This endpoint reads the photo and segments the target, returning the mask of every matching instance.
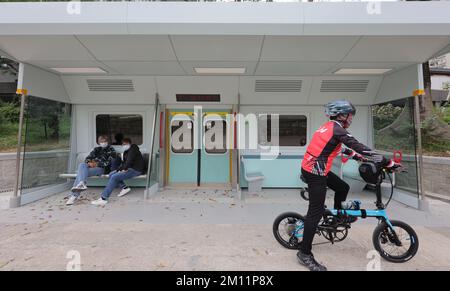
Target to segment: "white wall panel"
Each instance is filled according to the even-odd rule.
[[[154,77],[150,76],[109,76],[105,77],[99,76],[66,76],[68,75],[62,77],[63,80],[72,103],[77,104],[155,104],[156,86]],[[100,79],[115,80],[126,79],[132,80],[134,87],[134,92],[90,92],[87,83],[87,79]]]
[[[77,152],[87,152],[96,146],[96,139],[95,118],[96,114],[124,114],[128,113],[133,114],[141,114],[143,117],[143,145],[140,147],[143,152],[148,152],[150,147],[149,145],[151,136],[152,125],[154,110],[154,106],[152,105],[139,106],[135,105],[76,105],[77,134],[76,132],[77,140]]]
[[[421,89],[419,87],[419,76],[418,65],[413,65],[394,73],[386,75],[383,80],[379,91],[374,100],[373,104],[381,103],[402,98],[412,96],[414,90]]]
[[[31,65],[21,63],[19,68],[18,85],[18,89],[27,89],[29,95],[40,97],[57,101],[66,102],[70,102],[68,95],[60,76],[41,69]]]
[[[251,105],[266,104],[285,105],[307,104],[307,99],[311,85],[312,79],[311,77],[294,77],[290,76],[282,77],[277,76],[273,77],[269,76],[263,76],[259,77],[240,77],[239,91],[241,100],[240,101],[242,105],[248,104]],[[302,80],[301,92],[255,92],[255,84],[256,80]]]

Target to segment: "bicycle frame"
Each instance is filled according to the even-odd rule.
[[[367,212],[366,213],[364,217],[365,218],[376,218],[384,222],[393,230],[393,226],[390,221],[387,215],[387,213],[385,209],[372,210],[343,210],[331,209],[329,210],[328,210],[332,215],[336,217],[340,215],[345,215],[355,217],[363,217],[363,211]],[[303,233],[300,233],[300,230],[305,227],[302,225],[296,227],[295,234],[296,237],[299,238],[303,237]],[[395,231],[394,234],[396,236]]]
[[[388,218],[387,213],[385,209],[380,209],[376,210],[365,210],[366,214],[365,218],[371,217],[376,218],[385,222],[392,228],[393,227]],[[363,212],[364,210],[342,210],[330,209],[332,210],[328,210],[332,213],[333,216],[345,215],[355,217],[363,217]]]

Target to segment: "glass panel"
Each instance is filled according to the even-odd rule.
[[[258,138],[259,144],[267,146],[269,145],[274,146],[293,146],[297,147],[301,146],[305,146],[307,142],[307,120],[306,116],[302,115],[279,115],[279,124],[278,129],[272,129],[272,116],[270,115],[264,114],[259,116],[259,122],[258,126],[259,130],[259,134]],[[279,139],[279,143],[278,145],[271,141],[272,137],[272,133],[275,137],[278,133]]]
[[[106,135],[112,143],[114,145],[121,145],[124,137],[130,138],[132,142],[138,145],[142,145],[143,141],[143,119],[141,115],[135,114],[100,114],[96,116],[96,136],[97,138],[102,135]]]
[[[206,153],[211,154],[225,154],[227,151],[227,124],[225,120],[207,120],[204,125],[205,139],[205,149]]]
[[[159,173],[160,167],[159,169],[160,157],[160,129],[161,131],[160,124],[160,118],[162,117],[161,113],[156,113],[159,114],[156,119],[155,117],[156,124],[154,128],[155,131],[153,137],[153,152],[150,153],[149,162],[150,164],[151,162],[151,169],[148,170],[148,174],[150,174],[149,181],[148,179],[149,184],[148,187],[150,187],[155,184],[159,182]]]
[[[417,160],[416,157],[416,132],[414,114],[414,99],[410,97],[372,106],[374,134],[374,141],[375,149],[384,153],[392,157],[393,152],[400,150],[403,154],[403,159],[402,163],[409,173],[396,173],[396,187],[407,191],[418,196]]]
[[[22,194],[37,190],[41,187],[61,183],[65,183],[66,179],[59,178],[59,174],[68,172],[70,148],[71,112],[71,105],[59,102],[31,96],[28,95],[26,109],[26,122],[22,179]]]
[[[8,192],[12,192],[15,184],[16,176],[15,170],[16,166],[17,139],[19,126],[20,102],[19,96],[12,94],[7,94],[1,95],[0,93],[0,193]]]
[[[171,140],[170,138],[171,148],[173,153],[192,153],[194,149],[194,128],[192,120],[172,120],[171,123]]]

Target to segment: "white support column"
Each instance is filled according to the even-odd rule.
[[[22,179],[21,180],[22,174],[21,176],[22,169],[21,171],[22,165],[21,161],[22,143],[22,137],[23,123],[27,90],[25,89],[18,89],[16,93],[21,95],[21,103],[19,120],[18,139],[16,153],[16,166],[15,170],[16,180],[14,186],[13,196],[10,200],[10,208],[18,208],[21,204],[21,195],[20,191]]]
[[[146,188],[144,191],[144,199],[148,199],[149,197],[154,195],[158,191],[158,187],[159,187],[157,184],[150,187],[150,183],[153,165],[153,159],[155,148],[154,146],[155,142],[155,136],[157,128],[156,124],[157,124],[158,120],[159,110],[159,95],[160,94],[156,93],[155,100],[155,107],[153,119],[152,130],[150,144],[149,159],[148,164],[147,175],[146,184]]]
[[[236,162],[236,174],[235,172],[236,180],[236,188],[235,193],[236,193],[235,197],[238,201],[242,201],[245,199],[242,195],[242,190],[240,186],[241,168],[240,154],[239,143],[240,134],[238,121],[236,117],[240,112],[241,97],[240,93],[238,93],[237,98],[237,105],[233,106],[233,110],[236,114],[236,116],[234,116],[234,120],[233,125],[234,127],[234,123],[236,123],[236,127],[234,129],[234,135],[236,139],[233,144],[237,146],[234,150],[234,154]]]
[[[415,109],[414,113],[415,115],[415,123],[417,139],[416,138],[417,144],[416,152],[417,164],[417,177],[418,181],[419,203],[419,209],[423,211],[429,211],[429,204],[427,200],[426,195],[423,189],[423,166],[422,143],[421,129],[420,110],[420,103],[419,101],[425,93],[424,88],[423,71],[422,64],[418,64],[418,88],[413,93],[415,105],[414,107]]]

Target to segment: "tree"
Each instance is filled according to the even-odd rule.
[[[30,97],[27,107],[29,122],[35,122],[39,123],[43,126],[44,132],[44,137],[46,141],[50,138],[59,141],[60,130],[59,126],[60,122],[60,117],[64,108],[64,104],[57,102],[49,100],[38,98]]]
[[[420,120],[422,124],[422,127],[426,133],[432,139],[448,141],[450,142],[450,127],[439,115],[435,114],[432,101],[431,88],[431,76],[429,62],[427,62],[422,64],[423,69],[424,87],[425,94],[421,96],[419,100]]]

